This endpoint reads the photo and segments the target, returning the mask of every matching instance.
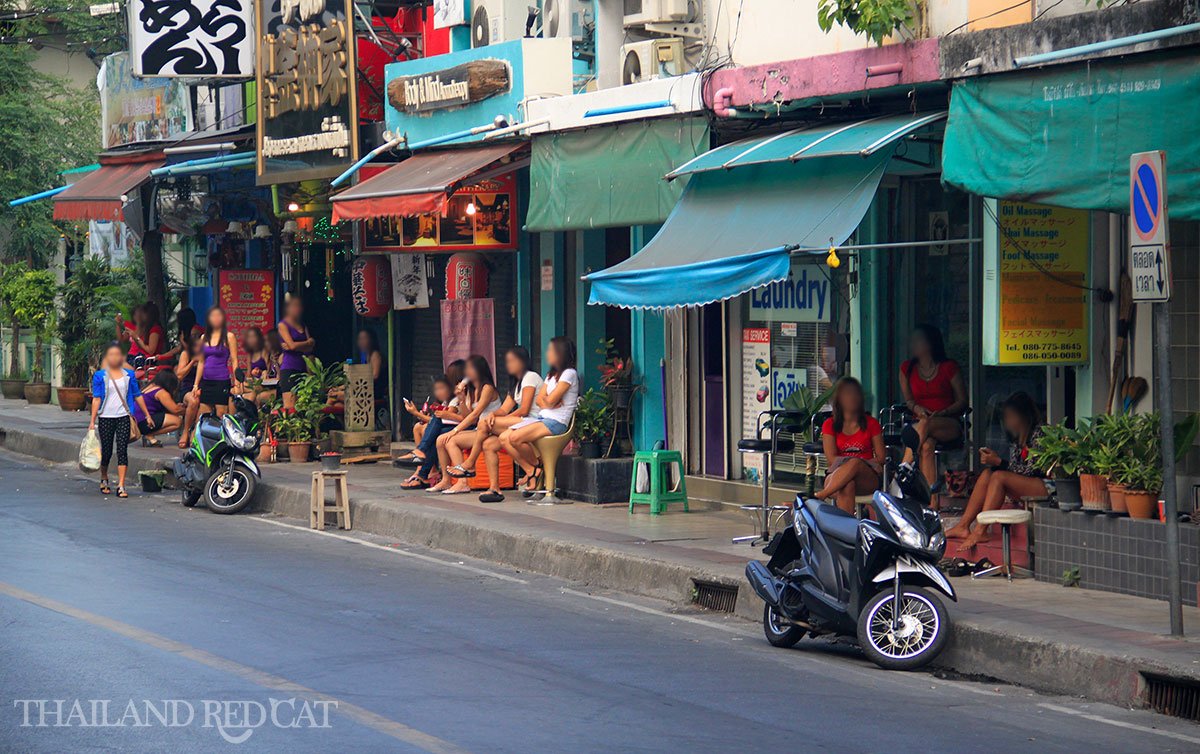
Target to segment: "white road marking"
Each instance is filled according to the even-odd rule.
[[[1200,737],[1194,737],[1183,734],[1128,722],[1112,719],[1063,706],[1049,703],[1042,703],[1038,705],[1046,709],[1064,714],[1070,715],[1109,725],[1195,744],[1200,745]]]
[[[528,581],[520,578],[431,556],[413,552],[396,547],[382,545],[351,536],[329,531],[316,530],[271,519],[259,517],[251,517],[247,519],[301,532],[324,536],[359,545],[392,553],[443,566],[449,567],[509,582],[527,585]]]

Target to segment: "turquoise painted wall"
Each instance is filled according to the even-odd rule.
[[[662,365],[665,358],[665,322],[662,313],[633,310],[631,321],[631,356],[634,362],[633,382],[644,387],[633,399],[633,440],[635,449],[651,449],[656,442],[667,439],[664,411],[665,401],[662,374]],[[656,233],[660,226],[638,226],[631,230],[631,247],[636,254]]]

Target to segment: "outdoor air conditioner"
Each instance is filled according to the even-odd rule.
[[[472,0],[470,24],[471,34],[471,47],[476,48],[525,37],[530,13],[530,0]]]
[[[627,27],[643,26],[647,24],[688,22],[693,20],[698,11],[699,0],[623,0],[624,24]]]
[[[546,38],[568,38],[579,40],[584,37],[584,27],[592,21],[592,3],[588,0],[543,0],[541,12],[541,20],[542,36]]]
[[[651,80],[682,75],[685,71],[682,39],[669,37],[626,44],[621,47],[622,65],[622,84],[626,85]]]

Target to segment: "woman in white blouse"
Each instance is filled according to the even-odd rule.
[[[500,442],[522,469],[525,475],[520,482],[529,490],[537,490],[541,484],[542,470],[533,443],[539,438],[566,433],[571,424],[580,394],[580,380],[576,367],[576,351],[574,343],[568,338],[559,336],[550,340],[545,358],[549,367],[547,375],[536,395],[534,403],[539,412],[536,418],[527,418],[501,434]]]

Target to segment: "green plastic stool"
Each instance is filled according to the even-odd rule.
[[[634,456],[633,476],[631,481],[629,510],[632,514],[635,504],[649,504],[651,515],[659,515],[666,511],[667,504],[673,502],[682,502],[684,511],[688,513],[688,503],[682,455],[679,450],[653,450],[649,451],[637,451]],[[648,469],[649,491],[638,492],[638,471],[644,464]],[[677,486],[672,487],[670,480],[670,470],[673,465],[678,469],[678,477]]]

